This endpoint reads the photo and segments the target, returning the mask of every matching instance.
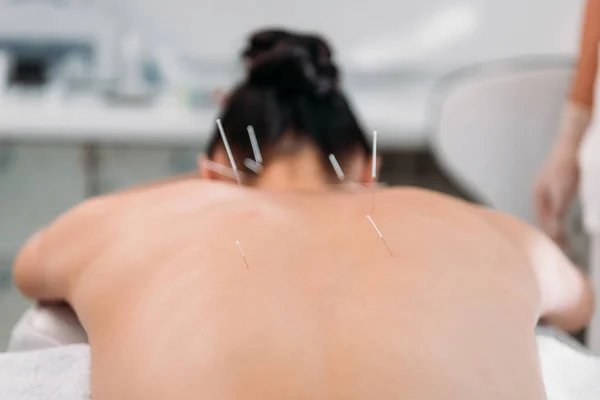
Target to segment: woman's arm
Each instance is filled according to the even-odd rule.
[[[81,269],[105,249],[105,245],[112,235],[114,230],[115,209],[121,203],[114,198],[99,198],[86,201],[60,216],[57,220],[45,228],[39,231],[26,242],[15,259],[13,270],[14,279],[17,286],[23,295],[32,299],[47,302],[69,301],[74,282],[78,279]]]
[[[499,230],[506,238],[512,242],[516,250],[522,253],[527,263],[532,269],[536,279],[539,292],[540,304],[540,321],[557,327],[567,332],[576,333],[582,330],[590,322],[594,308],[594,296],[591,284],[578,268],[574,266],[557,245],[545,235],[527,224],[513,217],[491,210],[483,208],[477,208],[483,217]]]

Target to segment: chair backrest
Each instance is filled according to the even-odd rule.
[[[571,80],[573,68],[569,60],[515,60],[483,65],[463,70],[446,79],[444,94],[441,98],[438,119],[431,139],[433,151],[442,167],[461,184],[485,204],[514,215],[530,222],[534,222],[533,191],[536,176],[542,167],[555,139],[561,112]]]

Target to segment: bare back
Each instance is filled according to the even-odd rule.
[[[92,252],[74,279],[70,298],[89,335],[92,352],[92,391],[95,399],[379,399],[545,399],[533,333],[539,307],[535,279],[521,254],[494,227],[466,204],[417,190],[401,189],[378,191],[374,210],[370,194],[340,192],[327,194],[256,191],[191,180],[117,199],[118,205],[100,228],[108,231],[106,245]],[[370,213],[392,253],[392,257],[366,216]],[[240,241],[247,263],[236,245]]]

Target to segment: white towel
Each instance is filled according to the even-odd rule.
[[[10,352],[38,350],[62,346],[87,343],[87,336],[85,331],[79,322],[77,317],[73,310],[67,305],[60,305],[48,306],[36,305],[27,310],[26,312],[12,330],[12,333],[8,348]]]
[[[90,400],[89,373],[89,347],[85,345],[74,345],[66,347],[59,347],[45,350],[16,353],[6,353],[0,354],[0,399],[5,400]]]
[[[90,400],[89,375],[89,348],[86,344],[25,352],[0,354],[0,399],[5,400]],[[600,400],[600,358],[581,351],[552,337],[539,335],[538,340],[543,376],[549,400]]]
[[[571,346],[561,342],[555,338],[546,336],[538,336],[537,340],[540,356],[544,381],[547,393],[548,400],[600,400],[600,358],[578,350]]]

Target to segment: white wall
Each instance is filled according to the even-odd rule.
[[[16,1],[0,3],[0,40],[15,39],[26,39],[41,40],[53,42],[71,42],[76,41],[93,44],[97,53],[97,74],[100,79],[110,79],[114,74],[114,58],[117,50],[116,43],[119,27],[119,22],[107,7],[72,7],[67,4],[60,6],[38,2],[24,2],[20,4]]]
[[[98,0],[87,6],[59,6],[37,2],[11,3],[0,2],[0,37],[10,31],[22,35],[34,35],[50,25],[56,30],[55,36],[68,35],[73,32],[89,32],[97,36],[102,54],[101,76],[111,75],[110,64],[115,51],[115,36],[124,25],[131,23],[139,26],[150,43],[163,44],[180,49],[192,56],[218,64],[229,64],[236,58],[248,32],[271,24],[317,31],[331,39],[346,70],[402,70],[407,69],[432,70],[437,73],[479,61],[530,54],[571,54],[575,52],[584,0],[375,0],[367,1],[323,0],[201,0]]]
[[[229,59],[238,52],[248,32],[258,27],[275,24],[318,31],[330,37],[348,68],[380,66],[395,68],[409,65],[444,69],[477,61],[526,54],[570,54],[575,52],[583,0],[375,0],[367,1],[325,0],[255,0],[251,1],[231,0],[128,0],[128,9],[147,25],[169,36],[172,42],[194,54],[213,59]]]

